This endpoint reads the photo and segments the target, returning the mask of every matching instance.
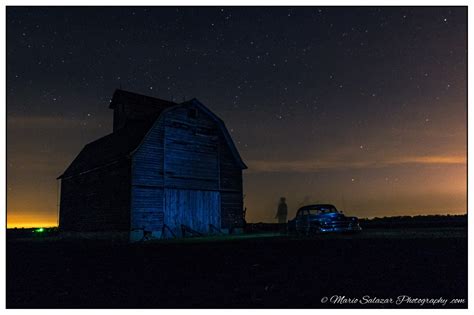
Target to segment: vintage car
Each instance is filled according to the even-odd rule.
[[[317,204],[315,205],[308,205],[298,209],[296,216],[293,220],[288,221],[288,232],[307,236],[321,233],[334,232],[357,232],[362,231],[357,217],[348,217],[343,214],[342,211],[337,210],[335,206],[328,204]]]

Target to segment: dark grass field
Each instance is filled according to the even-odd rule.
[[[297,238],[274,234],[247,235],[232,237],[163,241],[131,244],[115,241],[69,240],[50,237],[32,239],[7,237],[7,308],[362,308],[417,308],[424,307],[467,308],[467,229],[452,228],[369,229],[357,235],[327,235],[314,238]],[[330,298],[335,295],[364,300],[363,296],[381,299],[393,298],[393,302],[360,304],[320,302],[325,297]],[[444,298],[448,300],[447,305],[411,303],[396,304],[396,298],[401,295],[417,298]],[[464,303],[454,304],[450,303],[454,298],[465,299]]]

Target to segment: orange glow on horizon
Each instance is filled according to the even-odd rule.
[[[51,216],[46,214],[42,216],[37,214],[7,214],[7,229],[14,228],[26,228],[49,227],[57,227],[58,225],[56,216]]]

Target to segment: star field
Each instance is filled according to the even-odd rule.
[[[178,102],[196,97],[223,119],[249,169],[244,172],[244,191],[248,222],[272,221],[279,197],[286,196],[291,216],[301,204],[312,202],[332,202],[347,213],[363,217],[407,214],[466,213],[466,123],[467,9],[461,7],[118,7],[8,7],[7,12],[7,152],[8,224],[56,223],[57,177],[88,142],[111,132],[112,114],[107,105],[115,88],[119,88]]]

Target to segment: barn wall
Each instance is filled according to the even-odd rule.
[[[133,186],[132,193],[132,209],[133,209],[131,217],[131,230],[140,230],[152,232],[153,231],[161,231],[163,224],[163,190],[161,187],[145,186]]]
[[[164,122],[165,124],[164,162],[165,178],[165,186],[169,188],[184,189],[213,190],[219,190],[218,139],[218,129],[213,120],[204,112],[198,111],[193,107],[186,106],[175,109],[166,113]]]
[[[230,150],[224,138],[221,136],[220,141],[221,144],[219,153],[220,159],[220,173],[221,195],[221,206],[222,228],[230,229],[233,228],[239,228],[243,227],[243,206],[242,183],[242,169],[236,163],[235,159]]]
[[[218,191],[204,191],[196,190],[174,189],[165,189],[165,211],[164,216],[165,224],[172,230],[175,235],[182,236],[181,225],[185,225],[198,232],[205,234],[210,232],[210,224],[219,230],[221,222],[220,196]]]
[[[165,113],[164,120],[164,171],[165,197],[165,223],[173,230],[176,235],[181,235],[180,226],[184,225],[201,233],[208,233],[211,225],[219,229],[221,221],[220,217],[219,172],[218,154],[219,138],[219,131],[214,121],[205,113],[193,106],[182,106]]]
[[[65,231],[124,231],[129,229],[130,225],[129,213],[130,209],[130,161],[125,159],[121,161],[74,177],[62,179],[61,184],[60,217],[60,228]]]
[[[163,113],[159,120],[149,132],[132,158],[132,199],[131,230],[162,231],[164,223],[179,233],[180,224],[185,224],[202,232],[211,224],[218,228],[242,227],[242,172],[216,123],[208,114],[200,110],[193,111],[194,106],[183,106]],[[218,204],[219,211],[215,213],[213,207]],[[207,211],[214,214],[211,219]],[[210,198],[207,202],[201,198]],[[176,199],[179,203],[175,204]]]
[[[163,221],[163,183],[163,151],[164,125],[159,122],[150,130],[140,146],[134,154],[132,160],[132,171],[131,230],[158,231],[162,231]]]
[[[163,148],[164,128],[161,122],[163,118],[160,118],[160,122],[156,123],[150,130],[135,153],[133,154],[132,163],[132,185],[139,186],[145,186],[162,187],[164,183],[163,180]]]

